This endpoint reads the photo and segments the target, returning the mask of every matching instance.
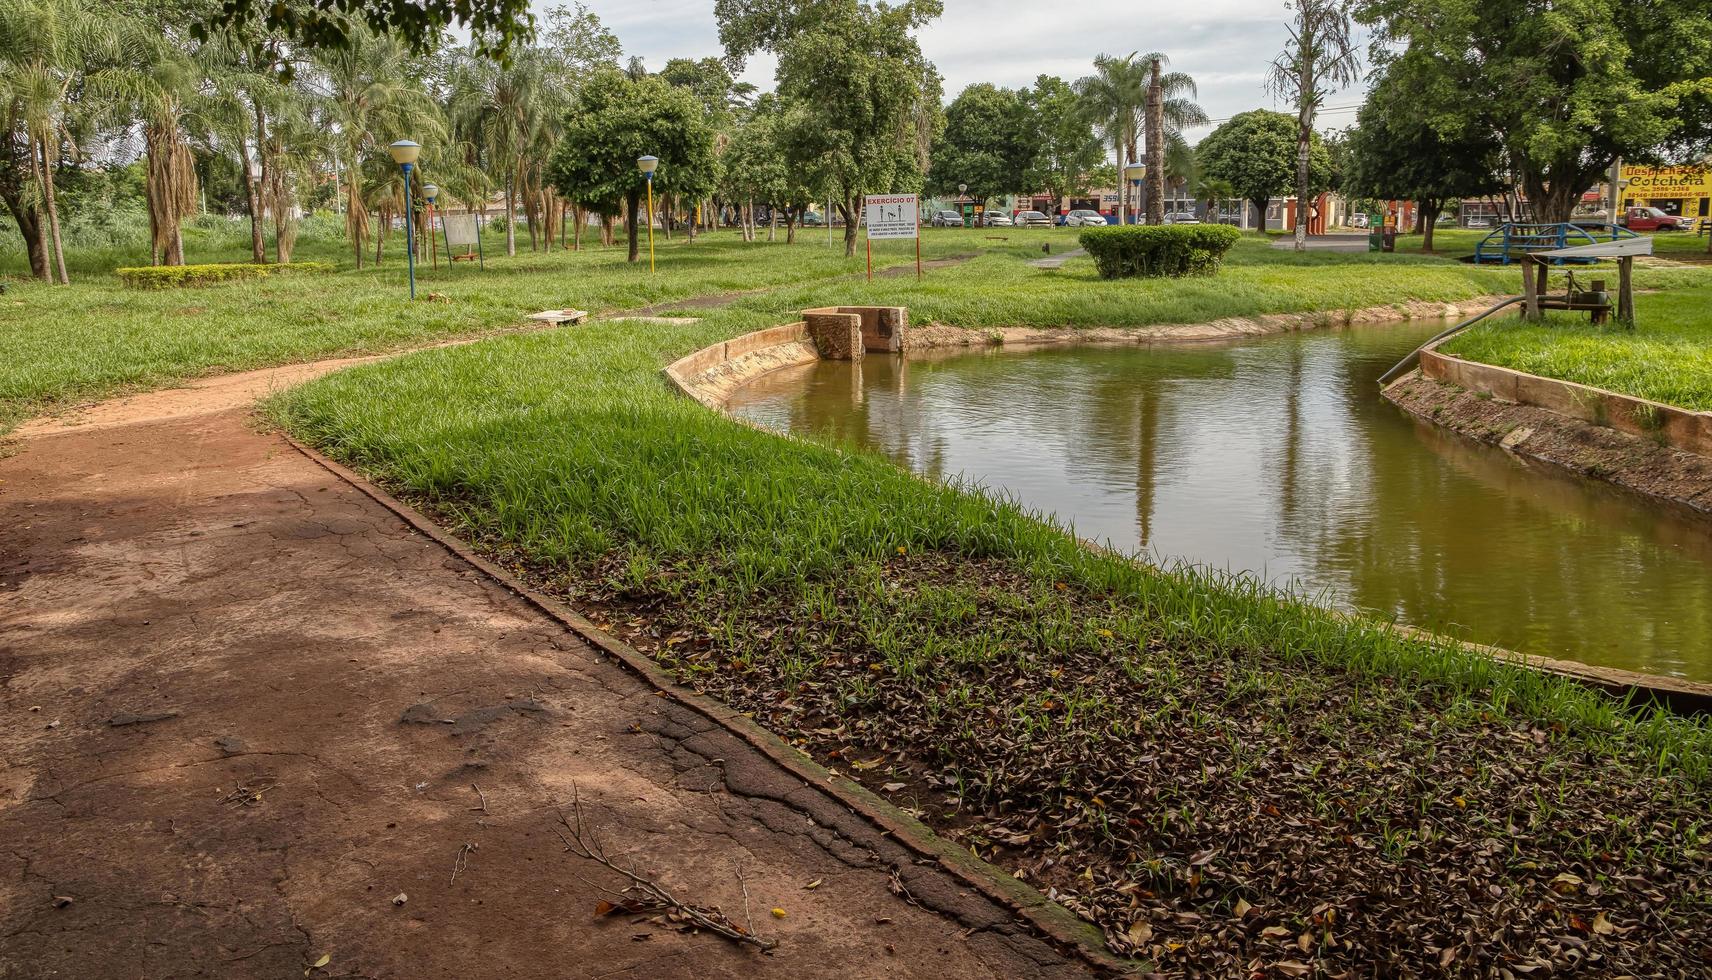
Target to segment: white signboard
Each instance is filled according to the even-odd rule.
[[[869,239],[916,239],[919,235],[919,207],[918,196],[914,194],[898,194],[894,195],[866,195],[864,218]]]
[[[463,246],[472,246],[477,244],[477,226],[475,214],[462,214],[460,215],[442,215],[441,218],[448,247]]]

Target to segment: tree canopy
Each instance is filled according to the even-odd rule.
[[[1446,203],[1451,199],[1497,192],[1504,186],[1498,175],[1501,148],[1494,134],[1475,130],[1449,140],[1414,109],[1417,80],[1409,74],[1410,58],[1393,62],[1372,90],[1347,138],[1347,171],[1343,176],[1343,189],[1347,194],[1385,199],[1412,200],[1418,202],[1424,237],[1423,248],[1431,250],[1433,226]]]
[[[933,145],[931,166],[927,182],[928,189],[940,195],[956,195],[959,184],[967,184],[969,196],[981,203],[997,195],[1027,191],[1026,178],[1035,154],[1034,120],[1022,93],[979,82],[964,89],[945,110],[945,129]]]
[[[791,166],[818,173],[827,184],[845,221],[846,254],[855,254],[856,221],[864,194],[920,191],[927,168],[930,148],[943,123],[938,72],[922,55],[912,31],[925,10],[938,7],[917,0],[894,7],[842,2],[826,5],[813,23],[794,33],[779,46],[778,91],[788,106],[780,135]]]
[[[692,93],[649,74],[636,78],[614,69],[596,73],[580,88],[565,117],[562,134],[547,165],[547,180],[567,199],[600,212],[611,213],[621,201],[628,205],[630,258],[633,262],[638,256],[637,229],[638,206],[645,182],[636,164],[639,157],[652,154],[660,160],[654,180],[654,194],[670,193],[691,196],[711,191],[716,176],[712,134],[702,106]]]
[[[1296,175],[1298,130],[1295,118],[1283,113],[1266,110],[1253,110],[1232,117],[1202,140],[1196,148],[1196,160],[1206,179],[1224,182],[1237,194],[1251,202],[1263,214],[1270,198],[1288,193]],[[1308,194],[1313,195],[1328,189],[1331,174],[1330,158],[1318,134],[1313,134],[1310,143]]]
[[[1410,74],[1421,81],[1413,90],[1411,109],[1447,140],[1458,142],[1495,134],[1540,219],[1568,221],[1581,194],[1599,180],[1616,158],[1647,159],[1706,140],[1707,114],[1684,109],[1705,106],[1712,87],[1712,10],[1706,3],[1658,3],[1629,0],[1578,0],[1574,3],[1543,5],[1534,0],[1364,0],[1358,9],[1363,20],[1377,28],[1377,54],[1383,64],[1405,57],[1414,61]]]

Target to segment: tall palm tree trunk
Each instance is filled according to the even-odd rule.
[[[250,219],[252,255],[253,261],[259,264],[267,261],[265,238],[263,230],[264,214],[261,187],[266,178],[266,168],[265,157],[262,162],[262,173],[258,178],[247,148],[240,138],[239,149],[243,164],[243,174],[247,193]],[[262,156],[266,138],[265,111],[260,102],[255,101],[256,133],[256,151],[258,156]]]
[[[69,279],[66,268],[60,224],[57,209],[57,200],[53,176],[53,168],[49,159],[46,140],[37,140],[37,146],[40,152],[40,163],[32,153],[32,165],[38,170],[36,175],[44,190],[44,201],[47,213],[53,251],[61,284],[69,285]]]
[[[1164,99],[1160,73],[1160,62],[1156,59],[1152,61],[1145,109],[1148,198],[1146,205],[1147,222],[1151,224],[1162,224],[1164,220],[1165,156]]]
[[[513,175],[508,175],[505,196],[506,222],[506,248],[508,257],[515,257],[516,253],[515,218],[515,190],[513,180]]]

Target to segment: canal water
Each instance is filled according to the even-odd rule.
[[[869,448],[918,473],[941,479],[958,476],[1008,492],[1030,507],[1054,514],[1080,535],[1168,563],[1175,560],[1254,575],[1334,604],[1507,649],[1712,682],[1712,521],[1483,446],[1413,419],[1380,398],[1375,378],[1444,323],[1416,323],[1290,334],[1224,345],[1056,348],[943,352],[807,365],[766,376],[735,395],[729,411],[768,427]]]

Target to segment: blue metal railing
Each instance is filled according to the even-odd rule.
[[[1639,237],[1636,233],[1616,225],[1602,222],[1578,222],[1556,223],[1527,222],[1523,223],[1508,223],[1488,234],[1476,247],[1474,259],[1476,263],[1509,264],[1520,259],[1521,254],[1566,248],[1572,246]],[[1557,264],[1575,259],[1557,259]]]

